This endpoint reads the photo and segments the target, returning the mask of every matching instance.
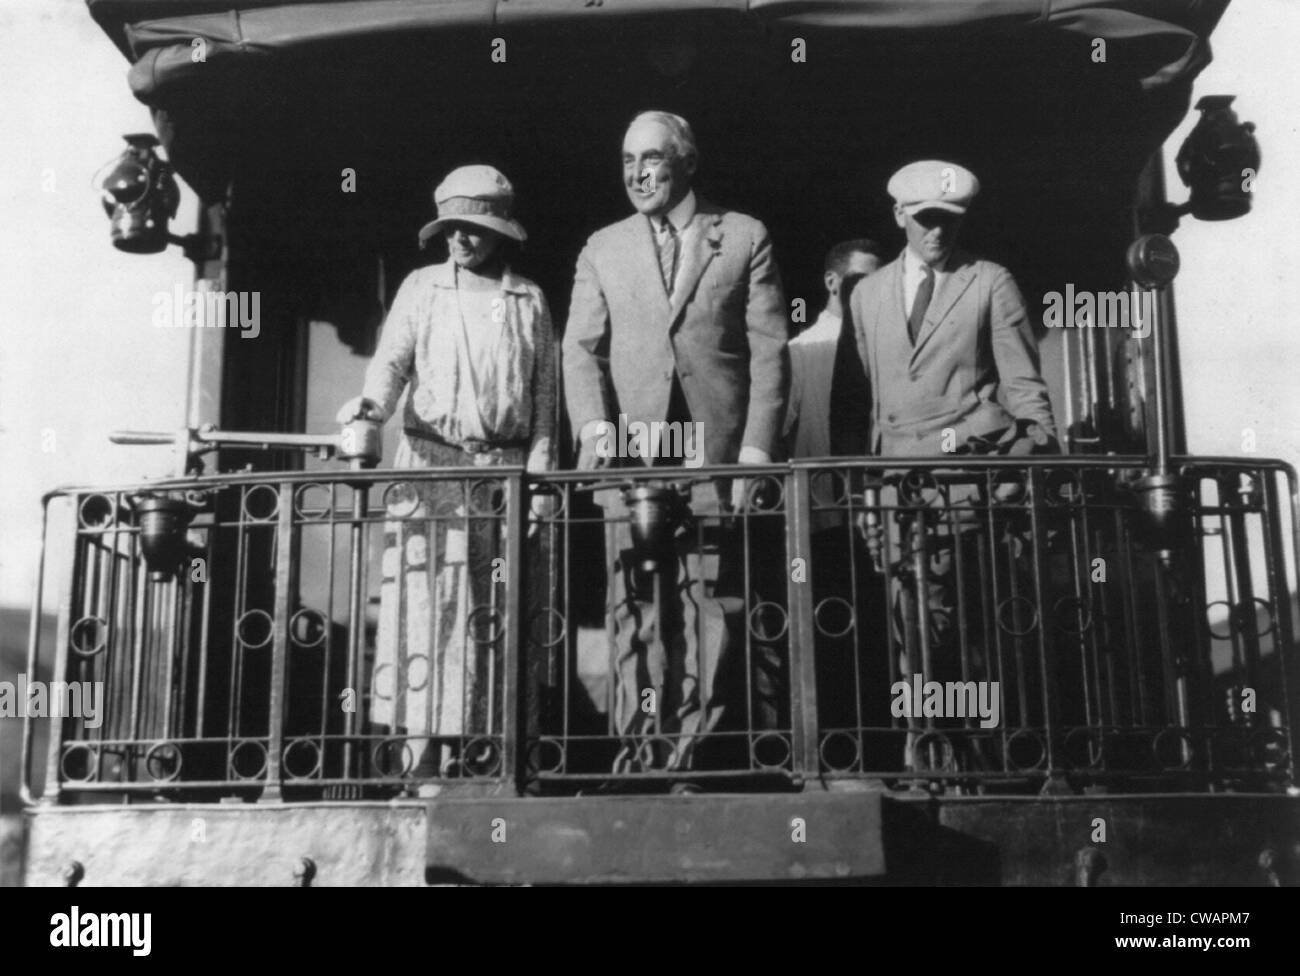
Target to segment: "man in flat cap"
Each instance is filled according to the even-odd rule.
[[[856,286],[849,300],[859,354],[872,383],[874,451],[889,458],[952,454],[1028,454],[1057,452],[1056,426],[1025,304],[1008,270],[957,248],[957,240],[967,208],[980,190],[975,175],[957,163],[929,160],[904,165],[888,181],[896,222],[905,231],[906,245],[897,259]],[[988,503],[980,487],[969,484],[946,488],[948,507],[924,517],[908,515],[902,522],[893,619],[903,675],[925,672],[924,680],[967,679],[991,674],[984,647],[983,591],[1000,570],[1005,577],[1010,558],[989,562],[989,544],[979,545],[983,518],[972,518],[970,507]],[[1011,501],[1019,486],[998,487],[997,499]],[[926,764],[908,747],[908,767]],[[908,715],[914,731],[920,729],[915,716]]]
[[[630,454],[634,465],[671,465],[767,464],[777,452],[789,381],[788,314],[768,232],[755,218],[710,204],[691,189],[699,155],[689,122],[669,112],[652,111],[634,117],[623,138],[623,186],[636,213],[593,234],[578,260],[562,355],[567,407],[579,446],[578,468],[591,470]],[[615,668],[615,723],[623,746],[615,765],[621,771],[692,768],[701,735],[749,720],[759,728],[784,724],[783,663],[770,641],[747,651],[744,624],[747,607],[759,599],[752,588],[764,565],[743,565],[743,552],[763,550],[761,520],[721,518],[746,506],[742,479],[692,485],[690,504],[699,533],[679,533],[672,562],[649,573],[632,547],[626,508],[619,497],[605,497]],[[634,426],[654,431],[672,427],[690,432],[691,457],[673,456],[667,440],[632,451],[610,452],[611,432]],[[749,526],[749,546],[739,535],[738,520]]]
[[[952,162],[924,161],[906,165],[888,180],[896,221],[908,241],[897,259],[856,286],[850,301],[859,352],[873,385],[874,447],[884,456],[934,456],[1000,441],[1015,452],[1049,448],[1057,435],[1047,388],[1040,374],[1037,349],[1023,299],[1009,271],[995,263],[977,258],[956,247],[965,212],[980,187],[974,173]]]

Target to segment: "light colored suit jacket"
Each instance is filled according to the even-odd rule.
[[[650,222],[639,212],[592,235],[579,257],[562,352],[567,407],[575,436],[590,420],[616,420],[621,411],[632,424],[666,420],[675,369],[693,421],[702,423],[704,463],[734,463],[743,444],[775,454],[780,437],[789,379],[787,310],[767,231],[757,219],[698,201],[692,234],[683,241],[672,299],[665,290]]]
[[[1007,427],[1016,419],[1034,420],[1053,436],[1057,436],[1046,383],[1041,379],[1037,347],[1022,297],[1010,273],[1000,266],[957,250],[950,258],[947,277],[932,298],[914,347],[908,336],[902,256],[856,285],[849,302],[860,356],[873,384],[873,451],[884,456],[942,455],[944,428],[953,427],[955,446],[961,446],[970,435],[984,436]]]

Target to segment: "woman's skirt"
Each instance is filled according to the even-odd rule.
[[[395,733],[413,737],[436,737],[442,760],[460,752],[473,737],[499,734],[501,726],[500,695],[504,638],[506,583],[502,568],[505,549],[506,517],[503,485],[486,472],[481,476],[395,481],[384,496],[386,513],[379,620],[372,680],[371,720]],[[498,448],[485,453],[473,453],[426,439],[403,435],[394,464],[398,468],[489,467],[524,463],[523,448]],[[404,766],[421,757],[420,740],[410,741]],[[430,757],[425,754],[420,764],[427,767]]]

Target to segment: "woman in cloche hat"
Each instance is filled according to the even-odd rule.
[[[420,230],[421,245],[439,233],[447,242],[450,260],[411,272],[396,294],[360,396],[343,405],[336,419],[342,424],[363,417],[382,422],[390,417],[403,391],[409,386],[395,468],[439,468],[525,464],[529,471],[551,470],[555,460],[556,368],[551,318],[539,286],[511,272],[502,245],[527,237],[512,215],[513,189],[506,177],[489,165],[471,165],[453,170],[433,192],[438,217]],[[493,500],[480,497],[490,480],[423,478],[389,489],[371,720],[411,739],[403,754],[420,758],[413,775],[426,780],[482,772],[464,746],[473,738],[502,727],[502,715],[488,716],[489,701],[499,711],[502,694],[489,695],[488,678],[499,681],[503,668],[490,666],[496,622],[479,620],[490,607],[504,602],[504,593],[493,594],[498,558],[504,555],[505,519],[480,517],[495,512]],[[423,796],[438,792],[436,781],[418,787]]]

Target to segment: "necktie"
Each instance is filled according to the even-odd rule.
[[[914,346],[933,294],[935,283],[935,274],[932,268],[927,265],[924,269],[924,277],[918,288],[908,319],[908,334],[911,342]]]
[[[675,229],[670,221],[666,218],[659,224],[658,245],[661,271],[666,291],[671,297],[678,247],[678,241]]]

